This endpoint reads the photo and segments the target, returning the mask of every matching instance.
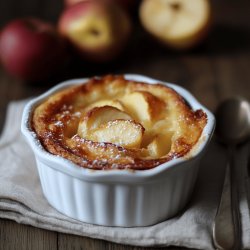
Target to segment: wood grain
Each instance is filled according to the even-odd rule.
[[[134,31],[127,48],[120,58],[112,63],[93,67],[77,61],[69,65],[68,74],[65,78],[72,77],[100,75],[110,73],[133,73],[144,74],[162,80],[179,84],[192,92],[197,99],[210,109],[214,110],[220,101],[232,95],[242,95],[250,100],[250,17],[249,13],[250,5],[250,0],[213,0],[214,25],[209,37],[203,45],[192,51],[180,53],[169,51],[153,41],[144,31],[136,19],[134,21]],[[0,219],[0,250],[15,249],[55,249],[62,250],[71,249],[96,250],[100,249],[115,250],[141,250],[146,248],[136,247],[116,244],[105,241],[48,231],[25,225],[18,224],[9,220]],[[30,16],[36,16],[52,22],[56,23],[63,6],[62,0],[18,0],[0,0],[0,27],[15,17]],[[49,87],[47,84],[29,84],[15,79],[7,74],[0,65],[0,127],[2,128],[5,118],[5,112],[8,102],[12,100],[21,99],[37,95],[41,93]],[[52,78],[50,85],[56,84],[57,80]],[[177,248],[154,248],[158,249],[179,249]]]
[[[127,245],[123,245],[109,242],[102,240],[93,239],[84,237],[69,235],[59,234],[58,239],[58,249],[63,250],[71,249],[78,250],[87,250],[91,249],[100,250],[104,249],[107,250],[148,250],[151,248],[139,247],[131,246]],[[177,250],[180,248],[173,247],[163,248],[159,248],[155,247],[152,249],[157,250],[165,250],[163,249],[172,250]]]
[[[29,226],[18,224],[14,222],[9,220],[5,220],[1,219],[0,222],[0,250],[12,250],[16,249],[21,250],[52,250],[57,249],[57,233],[44,230],[36,228]]]

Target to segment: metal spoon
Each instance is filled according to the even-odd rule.
[[[214,244],[217,249],[241,249],[241,233],[240,220],[238,196],[236,181],[235,158],[234,160],[236,146],[249,138],[250,130],[250,106],[247,100],[239,97],[233,97],[223,102],[218,108],[215,113],[217,124],[215,131],[220,141],[228,146],[229,160],[227,164],[223,189],[220,202],[215,219],[213,227],[213,236]]]

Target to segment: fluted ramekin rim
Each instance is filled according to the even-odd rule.
[[[31,117],[35,108],[47,98],[51,95],[67,87],[85,83],[90,78],[71,79],[58,84],[39,96],[29,101],[24,108],[21,125],[21,130],[31,147],[36,157],[39,157],[39,160],[49,162],[51,167],[80,179],[91,181],[101,180],[102,181],[113,181],[132,182],[141,181],[145,179],[151,179],[152,177],[160,175],[167,171],[184,163],[192,162],[192,161],[201,156],[212,137],[215,125],[215,116],[195,98],[189,91],[178,85],[151,78],[146,76],[135,74],[124,74],[124,76],[127,80],[131,80],[145,82],[150,84],[154,84],[158,83],[163,84],[173,89],[185,99],[194,110],[201,109],[207,114],[207,123],[203,130],[203,131],[198,142],[186,156],[174,159],[160,165],[151,169],[143,170],[116,169],[102,170],[94,170],[81,167],[71,161],[59,156],[54,155],[50,153],[42,146],[35,133],[30,126]]]

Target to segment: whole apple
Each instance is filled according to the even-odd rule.
[[[51,76],[61,67],[65,57],[65,43],[59,35],[54,27],[50,24],[34,18],[25,18],[23,19],[17,19],[12,21],[3,28],[0,37],[0,59],[4,67],[9,73],[18,78],[28,81],[41,81]]]
[[[171,48],[179,50],[190,49],[197,45],[205,39],[211,26],[211,5],[209,0],[142,0],[139,10],[139,14],[141,22],[144,27],[151,35],[159,40],[163,44]]]
[[[105,1],[92,0],[90,1],[84,1],[71,6],[63,12],[59,20],[59,31],[77,50],[81,56],[91,61],[98,62],[103,62],[112,60],[120,53],[126,44],[127,40],[128,40],[131,28],[131,22],[126,12],[122,10],[119,6]]]

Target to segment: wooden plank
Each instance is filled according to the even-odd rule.
[[[70,249],[79,250],[127,250],[148,250],[151,248],[138,247],[119,244],[114,243],[102,240],[93,239],[85,237],[76,236],[72,235],[60,234],[58,236],[58,250],[66,250]],[[163,249],[172,250],[177,250],[181,248],[171,247],[166,247],[156,248],[158,247],[152,249],[157,250],[165,250]],[[182,248],[180,249],[184,249],[186,248]]]
[[[1,219],[0,222],[0,249],[5,250],[51,250],[57,250],[57,234],[58,233],[40,229],[26,225],[18,224],[15,222],[9,220],[5,220]]]

